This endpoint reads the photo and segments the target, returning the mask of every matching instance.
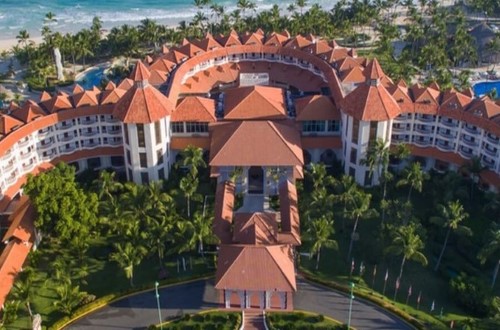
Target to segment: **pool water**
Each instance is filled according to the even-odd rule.
[[[101,67],[97,67],[92,69],[91,69],[81,75],[76,81],[79,85],[81,85],[84,89],[89,90],[93,88],[95,86],[100,87],[102,79],[107,77],[104,73],[105,69],[105,68]]]
[[[474,94],[478,97],[480,97],[488,93],[494,89],[496,89],[497,93],[497,100],[500,96],[500,80],[496,81],[494,81],[480,82],[474,85],[473,88]]]

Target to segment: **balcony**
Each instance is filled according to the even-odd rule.
[[[18,141],[18,147],[24,147],[30,144],[30,140],[31,139],[27,138],[26,139],[22,141]]]
[[[60,130],[66,130],[72,128],[74,126],[73,123],[65,123],[67,124],[62,124],[57,126],[57,129]]]
[[[84,119],[80,119],[80,124],[83,125],[89,125],[93,124],[97,122],[98,121],[94,118],[87,119],[83,118]]]
[[[395,143],[409,143],[409,136],[407,135],[392,135],[391,140]]]
[[[25,160],[30,158],[34,155],[30,152],[27,152],[23,154],[18,155],[20,156],[20,159]]]
[[[112,135],[116,135],[121,133],[121,129],[110,129],[109,131],[108,129],[106,133]]]
[[[13,170],[14,168],[14,164],[15,164],[14,162],[10,162],[10,163],[2,168],[3,171],[5,172],[9,172]]]
[[[477,147],[479,145],[477,140],[473,140],[466,135],[462,135],[460,142],[462,142],[468,146],[473,147]]]
[[[59,148],[59,152],[62,154],[66,154],[71,153],[76,150],[76,146],[72,145],[68,147],[61,147]]]
[[[457,128],[458,126],[458,121],[456,121],[445,119],[442,118],[439,122],[440,124],[441,125],[452,128]]]
[[[39,145],[39,149],[44,150],[48,149],[49,148],[53,145],[54,141],[54,139],[52,138],[45,140]]]
[[[490,133],[486,134],[487,141],[490,143],[495,145],[498,144],[498,143],[500,139],[494,135]]]
[[[463,127],[464,130],[468,133],[473,135],[477,135],[481,132],[474,126],[470,126],[467,124],[466,123]]]
[[[118,121],[117,119],[112,117],[113,116],[107,116],[104,121],[107,123],[117,123]]]
[[[29,171],[33,169],[35,165],[35,160],[34,162],[33,160],[28,163],[23,163],[22,166],[24,171]]]
[[[422,140],[416,139],[415,138],[414,143],[417,145],[421,147],[427,147],[431,145],[432,141],[429,139]]]
[[[422,122],[429,123],[429,122],[433,122],[435,121],[435,117],[430,115],[418,115],[417,114],[416,119]]]
[[[122,145],[122,141],[121,138],[117,138],[113,139],[108,139],[107,145],[108,144],[114,146]]]
[[[71,134],[66,135],[68,136],[58,136],[58,140],[62,142],[65,142],[70,141],[75,138],[75,135]]]
[[[214,60],[214,65],[221,65],[227,63],[227,58],[225,57],[221,58],[223,59],[218,59]]]
[[[401,125],[401,126],[397,124],[395,125],[393,125],[393,129],[392,130],[393,132],[397,132],[399,133],[409,131],[409,129],[405,126],[407,125]]]
[[[433,132],[433,128],[431,126],[421,125],[416,125],[414,128],[415,131],[419,133],[426,134],[432,134]]]
[[[5,179],[7,185],[9,186],[15,183],[16,181],[16,176],[14,175],[15,176],[11,176]]]
[[[482,161],[484,165],[491,169],[493,169],[495,166],[495,162],[494,160],[487,157],[482,157]]]
[[[100,142],[95,140],[93,142],[87,141],[82,141],[81,143],[81,147],[84,148],[89,149],[94,148],[100,145]]]
[[[492,148],[487,145],[483,145],[482,152],[483,150],[483,153],[489,156],[494,158],[497,157],[497,148]]]
[[[441,140],[438,140],[436,144],[436,147],[440,150],[446,152],[448,152],[454,150],[454,145],[453,143],[449,143]]]
[[[446,130],[442,129],[438,129],[438,134],[443,137],[447,139],[455,139],[457,137],[457,133],[454,131],[447,132]]]
[[[464,147],[460,147],[459,150],[458,149],[460,155],[464,158],[468,159],[472,158],[473,154],[472,150],[469,148]]]
[[[38,137],[39,139],[43,139],[47,137],[50,133],[52,133],[51,129],[50,128],[46,128],[46,129],[39,130],[38,133]]]
[[[81,131],[80,134],[82,136],[93,136],[97,134],[99,134],[99,132],[97,128],[96,130],[86,131],[88,130]]]

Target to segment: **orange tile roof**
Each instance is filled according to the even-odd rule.
[[[341,72],[340,76],[340,80],[344,83],[358,83],[365,82],[366,80],[365,74],[360,66],[356,66],[349,69],[347,69]]]
[[[197,46],[193,43],[189,42],[190,41],[184,40],[186,41],[181,47],[177,48],[178,51],[188,56],[188,57],[192,57],[205,52],[204,50]]]
[[[73,106],[70,101],[68,96],[65,94],[61,94],[63,95],[58,95],[54,96],[49,100],[45,101],[41,103],[47,110],[48,112],[53,113],[57,112],[61,110],[69,109],[73,108]]]
[[[115,89],[109,90],[107,89],[101,93],[100,97],[100,101],[102,105],[107,104],[113,104],[118,102],[123,96],[127,91],[123,89],[117,88]]]
[[[233,239],[233,243],[257,245],[268,245],[277,243],[278,231],[278,224],[276,220],[276,213],[267,213],[257,212],[255,213],[236,213],[234,219]]]
[[[73,95],[73,99],[74,107],[89,106],[93,106],[98,105],[98,101],[95,92],[91,91],[86,91]]]
[[[296,287],[295,272],[291,250],[289,246],[283,245],[266,246],[238,245],[221,245],[219,252],[215,284],[216,289],[250,290],[255,291],[270,291],[291,292],[296,291]]]
[[[116,104],[113,112],[113,116],[120,119],[123,123],[141,123],[145,124],[154,122],[171,114],[174,108],[174,107],[170,100],[158,90],[148,83],[144,86],[134,86],[126,92],[120,100]]]
[[[286,166],[303,165],[303,156],[301,146],[300,134],[294,126],[289,124],[270,121],[238,121],[215,124],[211,128],[210,166]],[[247,142],[252,140],[252,144]]]
[[[11,132],[15,129],[21,127],[24,123],[21,121],[9,115],[4,114],[0,114],[0,134],[5,135],[9,134]]]
[[[16,276],[20,272],[25,261],[31,249],[32,243],[25,244],[15,240],[10,242],[9,242],[0,256],[0,306],[3,305],[14,283]]]
[[[401,112],[397,102],[392,97],[386,89],[380,84],[374,86],[367,83],[360,85],[344,98],[342,109],[348,114],[359,120],[368,121],[385,121],[397,117]]]
[[[27,196],[22,196],[14,211],[9,217],[10,224],[9,228],[3,237],[2,242],[8,241],[13,238],[20,240],[22,242],[27,242],[31,240],[34,235],[34,226],[35,210]]]
[[[79,84],[75,84],[75,85],[72,92],[74,94],[81,93],[85,91],[85,89],[81,86]]]
[[[134,84],[134,81],[131,79],[127,78],[123,80],[122,80],[118,86],[117,87],[117,88],[125,90],[129,90]]]
[[[341,72],[345,70],[348,70],[354,67],[361,67],[361,64],[351,57],[346,57],[336,61],[337,67],[337,69]]]
[[[52,97],[48,92],[44,91],[43,91],[40,97],[40,101],[42,102],[50,100]]]
[[[295,106],[297,114],[296,119],[297,121],[320,120],[340,120],[341,117],[340,112],[335,106],[330,98],[326,96],[322,95],[313,95],[311,96],[304,97],[295,100]]]
[[[312,42],[304,37],[300,35],[298,35],[290,39],[285,43],[284,47],[287,47],[297,49],[295,48],[301,49],[312,44]]]
[[[385,75],[377,59],[375,58],[371,61],[370,61],[363,71],[366,78],[366,79],[373,80],[381,80]]]
[[[136,81],[143,81],[148,80],[150,76],[150,72],[149,70],[141,60],[137,61],[135,66],[129,77],[131,80]]]
[[[26,123],[30,122],[39,117],[46,115],[46,113],[40,108],[38,104],[31,100],[29,100],[24,103],[23,107],[11,112],[11,115],[16,118]]]
[[[235,192],[235,187],[233,183],[229,181],[218,183],[216,190],[214,211],[213,232],[219,239],[223,243],[231,243],[232,239],[232,233],[231,235]]]
[[[241,36],[241,38],[242,44],[247,45],[257,44],[258,45],[263,45],[264,37],[262,34],[256,33],[247,33]]]
[[[280,185],[279,190],[280,211],[281,217],[281,232],[279,235],[279,241],[285,243],[283,238],[287,238],[286,243],[294,245],[301,245],[300,230],[300,222],[298,206],[298,196],[296,186],[288,180]]]
[[[167,80],[167,73],[163,71],[153,69],[153,70],[150,71],[151,75],[150,76],[149,81],[151,84],[156,86],[161,85]]]
[[[109,81],[105,87],[105,90],[114,90],[116,88],[116,84],[114,82],[110,81]]]
[[[223,35],[216,39],[220,45],[224,46],[225,47],[230,47],[238,45],[241,45],[241,42],[238,35],[236,31],[232,30],[227,36],[223,36]]]
[[[307,46],[303,49],[304,51],[309,52],[317,56],[324,55],[322,54],[326,54],[331,51],[334,49],[330,46],[326,40],[318,40],[318,41],[311,44]]]
[[[494,117],[500,114],[500,105],[497,104],[488,97],[484,97],[480,99],[475,99],[471,102],[469,107],[464,112],[470,112],[476,116],[483,117],[489,119]]]
[[[224,119],[238,120],[247,119],[282,119],[286,118],[286,106],[284,102],[284,93],[282,89],[273,87],[261,86],[249,86],[247,87],[242,87],[225,91],[224,106]]]
[[[180,100],[175,110],[172,114],[171,119],[172,122],[216,122],[215,109],[215,100],[201,97],[188,96]]]
[[[272,34],[268,36],[267,40],[265,41],[264,45],[269,46],[282,46],[289,38],[290,37],[279,33],[273,32]]]
[[[152,70],[156,70],[166,72],[171,72],[174,68],[176,65],[176,63],[165,58],[160,58],[150,65],[149,69]]]

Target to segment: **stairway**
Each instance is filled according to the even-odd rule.
[[[244,316],[244,330],[265,330],[266,328],[264,322],[264,318],[262,313],[260,312],[249,312],[245,311]]]

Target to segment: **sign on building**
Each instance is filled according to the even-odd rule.
[[[242,87],[246,86],[265,85],[269,85],[269,74],[267,73],[240,73],[240,86]]]

